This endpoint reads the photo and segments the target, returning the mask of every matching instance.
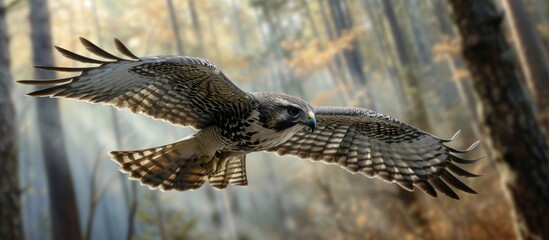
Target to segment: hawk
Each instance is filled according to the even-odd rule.
[[[455,176],[472,177],[476,176],[457,165],[477,162],[454,155],[468,152],[477,146],[477,141],[464,151],[445,145],[459,135],[459,131],[449,140],[442,139],[396,119],[367,109],[346,107],[312,106],[299,98],[280,93],[248,92],[239,89],[214,63],[201,58],[185,56],[166,56],[138,57],[128,50],[118,39],[114,39],[116,49],[127,58],[116,56],[100,48],[84,38],[79,39],[86,49],[105,60],[90,58],[59,47],[55,47],[61,54],[70,59],[85,63],[100,64],[95,67],[34,66],[38,69],[69,72],[80,72],[79,76],[50,80],[21,80],[21,84],[44,85],[49,87],[27,94],[31,96],[69,98],[111,105],[118,108],[128,108],[135,113],[142,113],[155,119],[163,120],[175,125],[192,127],[199,132],[172,144],[140,150],[110,152],[112,159],[118,163],[122,172],[128,173],[130,179],[136,180],[152,189],[185,191],[200,188],[207,180],[214,189],[225,189],[229,184],[247,186],[246,155],[252,152],[265,151],[338,165],[352,173],[358,173],[396,183],[411,192],[417,187],[435,198],[438,191],[454,199],[460,199],[454,189],[470,193],[477,193]]]

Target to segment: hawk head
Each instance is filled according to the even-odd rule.
[[[302,99],[284,94],[278,93],[254,93],[254,94],[258,101],[259,105],[259,112],[260,114],[259,119],[265,128],[273,129],[277,132],[280,132],[290,130],[298,131],[305,127],[309,127],[313,132],[316,126],[316,122],[314,112],[312,107]]]

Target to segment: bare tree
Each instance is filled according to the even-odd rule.
[[[448,0],[453,10],[453,19],[462,37],[462,52],[472,76],[474,88],[478,94],[482,111],[480,115],[483,122],[483,130],[489,138],[489,142],[493,143],[498,168],[502,174],[502,180],[507,194],[513,206],[512,211],[518,236],[525,239],[544,239],[549,238],[549,184],[549,152],[546,140],[537,121],[536,112],[513,59],[509,57],[511,51],[501,27],[503,16],[490,0]]]
[[[38,124],[44,163],[48,184],[50,209],[52,220],[52,231],[54,239],[81,239],[81,234],[80,223],[74,188],[70,172],[69,164],[67,156],[65,152],[65,144],[60,117],[60,112],[57,99],[40,98],[36,100],[37,106]],[[34,65],[53,65],[52,45],[50,19],[46,0],[29,0],[30,12],[29,17],[31,28],[31,34],[33,58]],[[55,73],[36,70],[34,75],[38,79],[50,79],[55,78]]]
[[[510,27],[510,29],[515,47],[517,51],[526,82],[534,98],[542,125],[546,129],[544,130],[549,132],[549,57],[540,37],[535,29],[535,25],[531,24],[526,11],[526,7],[523,0],[502,0],[502,1]]]
[[[10,70],[10,62],[9,39],[6,21],[6,13],[9,6],[4,6],[3,0],[0,0],[0,239],[23,239],[21,212],[21,191],[19,183],[16,129],[14,104],[11,99],[12,81]]]

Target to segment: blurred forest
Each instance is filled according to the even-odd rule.
[[[366,239],[549,239],[549,155],[545,133],[549,126],[549,0],[183,0],[0,0],[0,190],[0,239]],[[366,107],[402,120],[447,139],[460,128],[463,134],[451,145],[460,148],[481,139],[481,146],[470,157],[486,157],[468,169],[482,177],[465,179],[480,194],[472,195],[460,194],[461,200],[455,201],[444,196],[434,199],[419,191],[410,193],[393,184],[348,173],[338,167],[264,153],[251,154],[247,159],[249,186],[216,191],[207,185],[194,192],[159,192],[129,181],[107,154],[111,150],[139,149],[171,143],[188,135],[193,131],[113,108],[69,100],[34,99],[24,95],[33,89],[13,83],[17,80],[66,77],[32,69],[33,65],[75,66],[73,62],[53,51],[53,44],[87,55],[78,39],[81,35],[110,52],[114,50],[113,38],[120,38],[137,56],[164,55],[189,55],[210,59],[244,90],[282,92],[298,96],[316,105],[333,105]]]

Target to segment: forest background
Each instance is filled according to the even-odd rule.
[[[549,154],[546,137],[549,126],[549,0],[302,0],[156,0],[0,0],[0,239],[7,239],[265,239],[474,239],[549,238]],[[461,129],[462,134],[451,146],[462,148],[479,139],[482,145],[470,157],[486,157],[468,169],[483,176],[465,181],[480,193],[476,195],[460,194],[461,200],[455,201],[444,196],[434,199],[419,191],[411,193],[400,189],[397,185],[350,174],[338,167],[256,152],[247,158],[249,187],[230,187],[224,191],[214,191],[208,185],[192,192],[159,192],[129,181],[107,154],[111,150],[139,149],[174,142],[193,131],[108,107],[67,100],[37,100],[24,95],[33,89],[14,83],[23,79],[68,77],[34,70],[32,65],[76,66],[54,51],[53,44],[87,55],[79,40],[80,35],[109,51],[115,50],[112,38],[120,38],[137,56],[160,55],[189,55],[210,59],[244,90],[283,92],[303,98],[315,105],[332,105],[366,107],[405,121],[444,138]]]

